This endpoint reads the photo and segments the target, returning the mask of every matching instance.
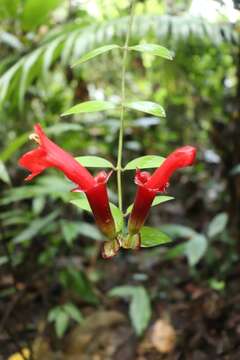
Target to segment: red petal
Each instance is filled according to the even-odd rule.
[[[39,124],[34,126],[35,131],[39,138],[39,142],[40,144],[38,148],[26,154],[20,159],[19,164],[27,169],[33,173],[26,178],[29,180],[40,173],[44,170],[49,167],[54,167],[58,169],[64,173],[68,178],[79,186],[82,190],[86,190],[90,188],[95,185],[95,181],[92,175],[79,163],[73,158],[73,156],[65,151],[49,139],[44,132]]]
[[[169,155],[160,167],[156,170],[148,181],[147,180],[146,186],[152,189],[156,188],[160,191],[164,189],[169,180],[171,176],[177,169],[192,165],[195,159],[196,155],[196,149],[191,146],[185,146],[176,150]]]
[[[51,166],[47,160],[46,157],[46,152],[40,147],[38,147],[38,148],[29,152],[28,152],[22,156],[19,160],[19,165],[29,170],[32,173],[24,180],[30,180],[34,177],[42,172],[42,171]]]

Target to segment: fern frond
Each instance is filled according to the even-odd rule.
[[[8,97],[16,96],[16,90],[12,94],[10,90],[14,81],[14,87],[19,89],[17,93],[19,108],[22,109],[27,88],[35,79],[46,75],[51,65],[60,59],[63,65],[71,64],[75,62],[81,55],[97,46],[104,45],[117,40],[122,43],[121,39],[126,35],[128,17],[124,17],[104,23],[90,25],[84,26],[77,23],[68,24],[52,31],[44,40],[37,49],[22,57],[5,72],[0,78],[0,107]],[[235,44],[239,43],[239,37],[238,33],[231,24],[227,23],[218,24],[207,22],[205,19],[192,17],[188,15],[176,16],[141,15],[136,17],[134,22],[132,34],[132,42],[136,42],[149,34],[154,34],[159,42],[170,44],[176,52],[178,41],[186,42],[193,37],[199,41],[211,43],[216,46],[218,46],[223,43]]]

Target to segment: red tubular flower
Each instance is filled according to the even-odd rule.
[[[152,203],[156,194],[165,190],[168,185],[168,182],[171,176],[177,169],[192,165],[195,159],[196,153],[196,149],[191,146],[185,146],[176,150],[169,155],[158,169],[151,175],[148,173],[137,170],[135,178],[135,182],[138,186],[133,208],[129,219],[128,226],[129,235],[124,244],[125,247],[134,247],[136,248],[140,246],[140,239],[139,232],[146,219]]]
[[[93,177],[88,170],[81,165],[70,154],[66,152],[49,139],[44,132],[39,124],[34,126],[35,133],[30,136],[30,138],[36,141],[39,145],[37,148],[23,155],[19,161],[19,165],[29,170],[32,173],[24,180],[30,180],[34,177],[39,174],[47,168],[52,167],[56,168],[63,172],[69,179],[77,185],[77,188],[73,191],[83,191],[86,195],[98,226],[105,236],[112,240],[117,237],[114,220],[111,213],[106,186],[107,181],[110,175],[108,175],[103,171],[99,173],[96,177]],[[113,247],[116,248],[116,243]]]

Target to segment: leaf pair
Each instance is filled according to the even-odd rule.
[[[132,50],[140,52],[144,52],[157,56],[167,59],[172,60],[174,55],[174,53],[170,51],[166,48],[157,44],[141,44],[137,45],[128,47],[128,50]],[[122,47],[116,44],[109,44],[111,45],[106,45],[93,50],[84,55],[77,61],[73,64],[73,67],[77,66],[97,56],[105,53],[114,49],[124,49],[124,47]]]
[[[165,234],[158,229],[149,227],[143,227],[141,230],[141,247],[150,247],[159,245],[167,243],[171,241],[170,237]],[[155,168],[159,167],[164,160],[164,158],[159,156],[151,155],[140,157],[131,161],[124,167],[123,171],[134,170],[137,168],[142,169],[151,168]],[[82,156],[76,158],[83,166],[97,168],[110,168],[114,169],[114,165],[109,161],[103,158],[95,156]],[[117,232],[121,232],[123,228],[124,224],[123,214],[117,206],[111,203],[110,202],[110,207],[113,215]],[[71,201],[71,203],[75,205],[79,208],[90,213],[91,209],[87,199],[84,193],[78,193],[77,196],[78,198]],[[162,203],[173,199],[173,197],[167,196],[156,196],[152,204],[153,207]],[[127,209],[125,215],[129,215],[133,207],[132,203]]]
[[[88,113],[100,111],[113,110],[117,108],[117,105],[109,101],[91,100],[93,101],[87,101],[76,105],[72,107],[63,113],[62,116],[72,115],[75,114]],[[135,110],[141,111],[155,116],[161,117],[165,117],[165,112],[162,106],[156,103],[149,101],[130,101],[122,103],[122,107],[123,106],[130,109]]]

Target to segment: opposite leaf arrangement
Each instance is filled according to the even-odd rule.
[[[133,160],[123,169],[122,164],[124,129],[124,113],[126,108],[133,110],[142,111],[155,116],[165,117],[165,112],[161,105],[148,101],[127,101],[125,94],[125,78],[128,51],[134,51],[148,54],[169,60],[173,60],[173,53],[166,48],[157,44],[140,44],[133,46],[129,46],[129,42],[133,20],[135,0],[130,0],[129,22],[124,46],[112,44],[95,49],[86,54],[72,66],[77,66],[97,56],[113,50],[122,51],[123,55],[122,62],[121,89],[120,120],[118,146],[118,155],[116,168],[106,160],[95,157],[103,168],[107,164],[117,172],[117,183],[119,208],[109,202],[106,184],[112,172],[108,174],[104,171],[99,172],[94,178],[82,164],[89,166],[84,160],[89,157],[74,158],[58,146],[47,137],[39,124],[35,125],[35,133],[30,136],[39,146],[21,157],[18,164],[32,172],[25,180],[30,180],[47,168],[52,167],[59,169],[77,186],[73,191],[85,193],[86,199],[71,201],[76,205],[87,211],[92,211],[96,224],[108,240],[104,242],[102,252],[103,258],[109,258],[115,255],[121,247],[128,249],[137,249],[162,244],[170,241],[169,237],[156,229],[143,226],[152,206],[171,199],[170,197],[156,197],[157,194],[165,191],[169,180],[174,171],[180,168],[192,165],[196,155],[196,149],[191,146],[185,146],[176,150],[165,159],[157,156],[148,156]],[[124,225],[122,207],[122,171],[136,169],[135,181],[137,188],[134,204],[127,208],[126,215],[130,214],[128,222],[128,230],[124,232]],[[88,112],[112,110],[117,106],[109,101],[92,100],[77,104],[65,112],[63,116]],[[157,168],[153,174],[138,170],[141,168]],[[144,167],[142,162],[144,158]]]
[[[110,206],[106,184],[111,174],[104,171],[99,172],[95,177],[70,154],[51,141],[46,135],[39,124],[34,127],[35,133],[30,135],[30,139],[38,143],[38,147],[22,156],[19,161],[19,165],[29,170],[31,173],[25,180],[30,180],[39,174],[47,168],[52,167],[56,168],[64,173],[77,187],[71,191],[78,192],[84,192],[86,196],[98,227],[108,240],[104,242],[101,255],[105,258],[109,258],[115,255],[121,247],[129,249],[139,249],[141,246],[141,238],[140,231],[145,222],[154,199],[157,193],[165,191],[171,176],[177,169],[192,165],[195,159],[196,153],[196,149],[191,146],[186,146],[179,148],[170,154],[156,170],[152,175],[145,171],[136,170],[135,182],[138,187],[133,206],[128,222],[128,234],[125,234],[121,231],[117,230]]]

